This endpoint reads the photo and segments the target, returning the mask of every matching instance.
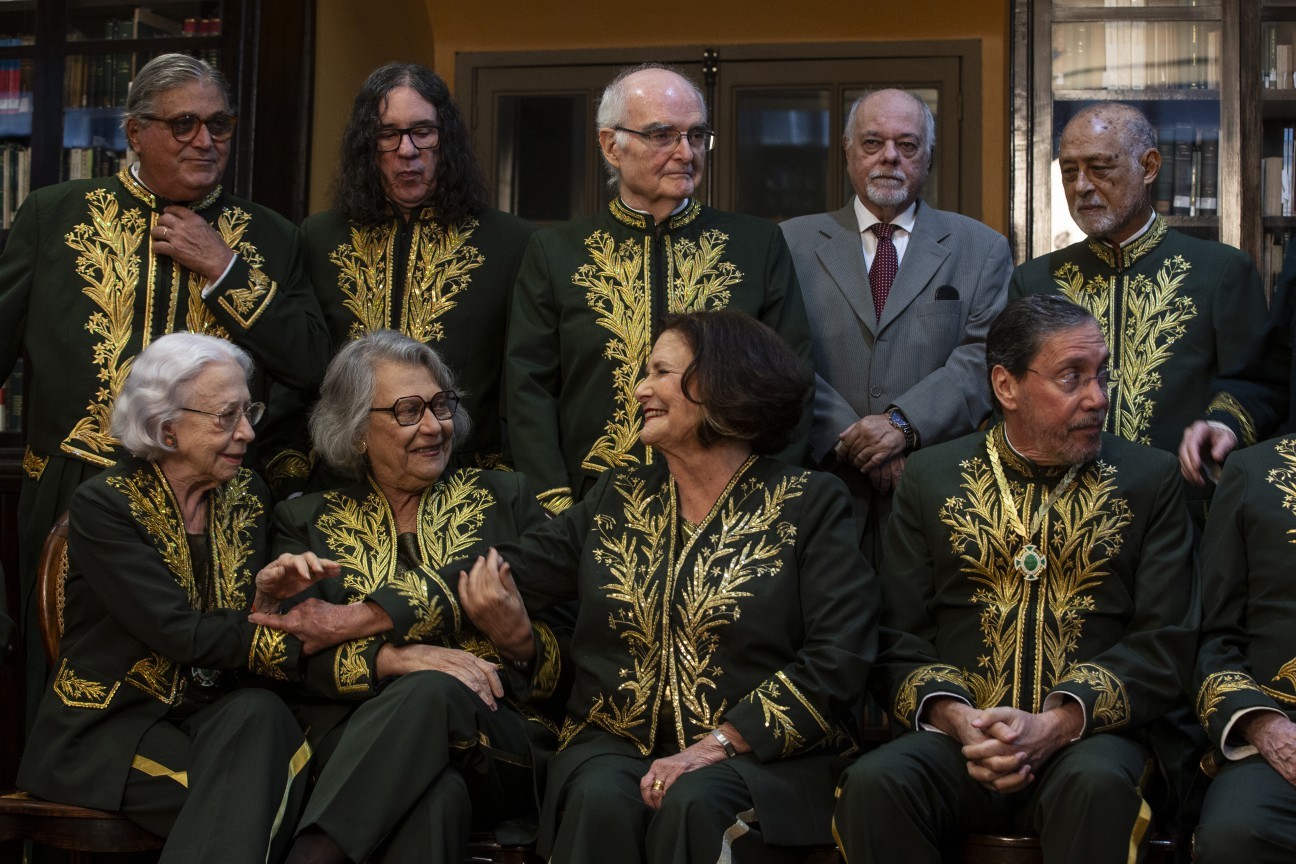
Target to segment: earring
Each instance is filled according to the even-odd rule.
[[[361,440],[356,446],[356,451],[360,454],[364,455],[367,451],[367,441]]]
[[[177,444],[177,438],[172,434],[164,434],[163,443],[166,447],[174,448]]]

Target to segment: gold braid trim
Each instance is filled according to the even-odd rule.
[[[893,713],[894,718],[907,729],[913,728],[911,717],[918,709],[918,690],[925,685],[934,682],[944,682],[956,687],[963,692],[971,692],[962,670],[948,664],[928,664],[913,670],[903,682],[895,698]]]
[[[1196,702],[1196,711],[1198,719],[1202,726],[1209,731],[1209,719],[1228,694],[1242,691],[1263,692],[1249,674],[1235,671],[1222,671],[1207,676],[1199,689]]]
[[[540,661],[533,671],[531,685],[533,699],[546,699],[553,695],[558,683],[561,672],[561,657],[557,639],[549,626],[541,622],[537,622],[533,626],[536,638],[540,644]]]
[[[1250,446],[1256,442],[1257,434],[1254,420],[1250,414],[1235,397],[1226,392],[1220,392],[1215,395],[1207,408],[1207,414],[1218,412],[1227,414],[1236,420],[1240,429],[1241,439],[1239,446],[1243,447]]]
[[[537,499],[543,508],[551,515],[555,516],[572,506],[574,500],[571,487],[557,487],[537,494]]]
[[[248,658],[248,669],[255,674],[274,680],[289,680],[283,667],[287,664],[286,632],[258,625],[251,641]]]
[[[52,684],[53,691],[67,707],[98,709],[102,710],[107,708],[120,686],[120,682],[115,682],[109,689],[106,684],[78,677],[69,665],[67,658],[64,658]]]
[[[22,468],[29,478],[35,481],[39,481],[49,461],[48,457],[38,457],[29,446],[24,449],[24,456],[22,462]]]
[[[1094,692],[1096,696],[1093,712],[1094,729],[1108,729],[1124,725],[1130,721],[1129,701],[1124,683],[1108,670],[1097,664],[1086,662],[1080,662],[1072,665],[1068,671],[1057,682],[1059,686],[1069,683],[1087,688]]]

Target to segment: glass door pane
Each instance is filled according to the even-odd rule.
[[[787,218],[822,211],[827,196],[828,162],[830,158],[830,93],[827,89],[742,91],[736,97],[736,162],[743,167],[737,178],[734,208],[740,212],[780,221]]]

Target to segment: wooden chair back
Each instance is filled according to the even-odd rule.
[[[38,566],[36,590],[39,622],[47,665],[53,667],[58,657],[61,637],[63,630],[63,614],[65,602],[65,582],[68,570],[67,544],[69,517],[65,511],[56,521],[46,538]]]

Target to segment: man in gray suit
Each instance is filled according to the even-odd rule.
[[[915,449],[971,433],[991,410],[983,343],[990,324],[1004,306],[1012,262],[1007,239],[973,219],[932,208],[918,199],[930,170],[935,141],[935,120],[923,100],[903,90],[880,90],[856,100],[848,115],[844,138],[847,167],[857,197],[840,211],[790,219],[781,225],[792,253],[812,331],[816,383],[811,458],[843,478],[852,492],[863,552],[872,561],[890,508],[889,495],[903,472],[906,455]]]

